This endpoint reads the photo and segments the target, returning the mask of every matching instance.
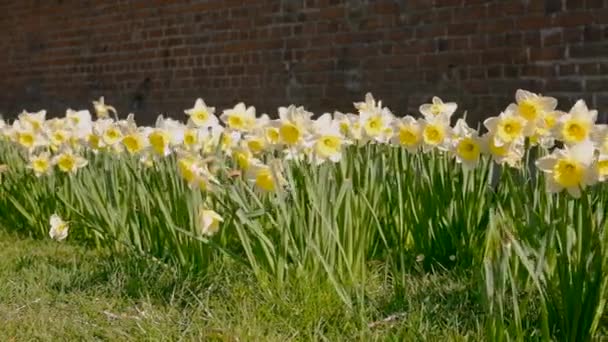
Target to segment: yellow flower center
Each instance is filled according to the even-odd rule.
[[[280,138],[280,134],[278,129],[274,127],[270,127],[266,129],[266,137],[269,142],[273,144],[274,144],[278,143]]]
[[[120,139],[122,135],[120,131],[117,128],[111,127],[104,132],[103,139],[105,143],[109,145],[113,145],[120,140]]]
[[[188,183],[192,183],[196,180],[197,176],[196,172],[194,170],[193,166],[194,162],[190,159],[180,159],[178,162],[178,170],[182,178],[186,180]]]
[[[70,172],[75,169],[76,162],[75,158],[73,155],[69,154],[62,154],[58,159],[57,164],[60,170],[64,172]]]
[[[194,123],[199,126],[205,124],[209,117],[208,111],[204,110],[196,110],[191,114],[191,118]]]
[[[538,105],[534,102],[530,100],[524,100],[523,102],[518,105],[518,110],[522,117],[523,117],[527,120],[534,120],[538,117],[539,111]]]
[[[66,139],[67,138],[65,133],[61,131],[57,131],[52,134],[52,140],[53,144],[58,145],[62,144]]]
[[[349,132],[349,122],[345,120],[341,122],[340,121],[339,127],[340,131],[343,135],[347,135]]]
[[[429,124],[423,129],[423,139],[426,144],[431,145],[438,145],[444,141],[445,135],[445,131],[443,127],[437,125]]]
[[[549,112],[551,113],[546,113],[543,118],[544,119],[544,123],[547,129],[552,129],[557,124],[557,120],[556,113],[554,112]]]
[[[33,146],[35,139],[33,134],[28,132],[21,132],[23,133],[19,133],[18,138],[19,143],[25,147],[29,148]]]
[[[37,157],[39,158],[35,158],[32,162],[32,167],[35,172],[40,174],[45,173],[50,167],[49,159],[41,157]]]
[[[439,104],[432,104],[430,108],[430,110],[433,115],[437,115],[441,114],[442,110],[442,106]]]
[[[256,187],[257,186],[263,190],[268,191],[274,191],[275,189],[275,183],[271,172],[270,169],[266,168],[262,168],[257,172],[255,180]]]
[[[290,123],[286,123],[281,126],[279,131],[282,141],[289,145],[295,145],[299,141],[301,137],[301,133],[299,128],[296,126]]]
[[[166,148],[168,145],[169,139],[166,133],[165,133],[161,131],[154,131],[156,132],[152,132],[149,136],[149,141],[153,149],[156,153],[160,155],[164,155],[165,153]]]
[[[237,152],[233,152],[233,158],[235,159],[238,166],[240,168],[243,170],[247,170],[249,168],[249,164],[250,158],[248,154],[244,152],[240,151],[235,151]]]
[[[247,144],[248,148],[254,153],[259,153],[263,151],[265,146],[265,145],[264,141],[260,138],[253,138],[249,140],[248,139]]]
[[[566,188],[576,186],[580,184],[583,178],[583,166],[576,162],[572,160],[566,159],[560,159],[555,165],[553,171],[553,177],[556,182],[561,186]]]
[[[317,140],[315,145],[317,154],[323,157],[329,157],[338,154],[340,150],[342,142],[340,138],[336,136],[324,136]]]
[[[523,126],[522,122],[516,119],[517,118],[506,118],[499,123],[496,135],[500,139],[504,142],[511,142],[521,137],[523,130]]]
[[[587,137],[589,132],[589,126],[587,123],[574,119],[570,119],[563,127],[562,132],[565,142],[570,143],[576,143],[584,141]]]
[[[129,153],[133,154],[137,153],[143,149],[143,143],[142,139],[138,136],[134,134],[132,134],[124,137],[122,141],[123,144],[126,148]]]
[[[474,161],[478,159],[480,155],[480,147],[478,143],[474,139],[469,137],[465,137],[458,142],[457,149],[457,153],[459,157],[467,161]]]
[[[195,130],[189,130],[186,130],[184,134],[184,144],[188,146],[192,146],[196,144],[198,140],[197,138],[197,134]]]
[[[381,117],[376,115],[368,119],[365,123],[364,128],[366,133],[370,136],[376,136],[382,133],[382,122]]]
[[[99,149],[99,144],[100,140],[99,136],[93,134],[89,134],[87,137],[87,140],[91,148],[95,149]]]
[[[399,136],[398,134],[400,144],[407,146],[412,146],[418,143],[420,139],[420,134],[418,130],[418,129],[408,126],[401,126],[399,130]]]
[[[245,121],[238,115],[230,115],[228,119],[228,123],[229,127],[234,129],[241,130],[245,128]]]

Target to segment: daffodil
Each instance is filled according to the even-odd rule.
[[[288,107],[280,107],[279,110],[279,121],[278,119],[280,141],[289,147],[296,147],[310,137],[312,123],[311,119],[312,113],[308,112],[302,107],[297,107],[292,105]]]
[[[566,144],[571,145],[580,143],[590,139],[594,129],[594,125],[597,118],[597,110],[589,110],[584,100],[578,100],[567,114],[563,115],[559,120],[559,124],[557,125],[558,137]]]
[[[422,135],[423,149],[425,152],[435,148],[442,150],[448,150],[451,134],[451,130],[447,117],[440,115],[422,120]]]
[[[205,128],[213,126],[218,125],[218,120],[214,113],[215,113],[215,107],[210,107],[206,105],[202,98],[198,98],[195,102],[195,104],[193,108],[184,111],[189,117],[189,125],[201,128]]]
[[[27,168],[33,170],[36,176],[39,177],[50,174],[52,170],[52,163],[49,152],[43,152],[37,155],[31,155],[29,158],[29,162]]]
[[[154,129],[148,136],[148,140],[149,144],[154,152],[158,155],[163,157],[168,155],[171,153],[170,142],[170,137],[169,133],[164,130],[160,129]]]
[[[199,234],[207,236],[213,236],[219,231],[221,222],[225,220],[216,212],[212,210],[201,207],[198,212],[198,220]]]
[[[419,149],[423,141],[422,134],[423,129],[422,128],[423,124],[421,120],[417,120],[409,115],[393,121],[394,134],[392,138],[392,142],[406,148],[409,152],[416,153]]]
[[[54,164],[63,172],[73,174],[79,169],[87,165],[88,161],[84,158],[74,153],[70,150],[66,150],[61,153],[57,155],[52,159]]]
[[[110,111],[111,112],[115,115],[117,114],[116,109],[113,107],[109,105],[105,104],[105,100],[103,96],[101,97],[100,97],[98,101],[93,101],[93,104],[97,117],[101,119],[110,117],[109,116]]]
[[[250,130],[254,127],[256,119],[255,114],[256,114],[255,107],[252,106],[248,107],[242,102],[237,104],[234,108],[230,109],[224,110],[222,116],[221,114],[220,119],[231,129],[245,132]]]
[[[518,89],[515,96],[516,100],[516,114],[522,117],[526,120],[534,124],[539,120],[542,119],[546,112],[553,112],[557,106],[557,100],[552,97],[547,97],[535,94],[526,90]]]
[[[584,188],[597,182],[598,178],[597,170],[592,167],[594,156],[594,145],[589,141],[585,141],[575,145],[567,146],[563,149],[557,149],[551,154],[536,161],[536,165],[539,169],[547,174],[546,181],[546,188],[548,192],[553,193],[561,192],[564,188],[572,196],[578,198]]]
[[[431,120],[437,116],[443,116],[448,119],[450,118],[457,109],[457,103],[453,102],[444,103],[440,98],[436,96],[432,98],[432,103],[424,104],[419,107],[419,110],[426,120]]]
[[[478,137],[477,131],[469,127],[463,119],[459,119],[453,131],[453,146],[452,150],[456,158],[457,162],[462,164],[465,169],[472,169],[476,167],[479,161],[484,148],[483,144],[483,140]]]
[[[137,154],[141,152],[149,146],[148,137],[141,131],[135,131],[128,134],[123,137],[121,142],[130,155]]]
[[[500,165],[506,164],[512,167],[519,168],[525,151],[524,140],[522,139],[516,140],[510,143],[499,145],[496,144],[496,140],[492,133],[488,132],[482,138],[483,143],[494,162]]]
[[[23,128],[33,130],[31,131],[38,132],[43,128],[47,112],[44,109],[34,113],[30,113],[24,110],[18,117],[18,121],[19,120]]]
[[[266,165],[258,161],[256,161],[249,167],[246,174],[248,179],[254,184],[256,188],[263,192],[274,192],[285,182],[280,174],[280,171],[277,163]]]
[[[69,227],[68,223],[63,220],[59,215],[53,214],[50,218],[49,222],[50,226],[49,236],[53,239],[59,241],[65,240],[68,235]]]
[[[506,110],[496,117],[491,117],[485,120],[484,124],[495,140],[493,145],[500,146],[505,144],[509,144],[522,139],[532,134],[535,126],[528,125],[526,119],[516,114],[516,106],[513,104],[506,108]]]
[[[340,127],[338,122],[333,121],[331,114],[327,113],[317,119],[314,124],[314,133],[312,155],[312,159],[318,164],[322,163],[327,160],[334,162],[338,162],[342,156],[342,148],[344,140],[342,133],[341,135]]]

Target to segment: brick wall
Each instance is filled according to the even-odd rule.
[[[142,121],[149,123],[160,112],[180,117],[183,109],[190,107],[196,97],[203,97],[210,104],[223,109],[242,100],[257,107],[259,112],[276,113],[276,106],[296,103],[316,112],[336,109],[350,111],[353,101],[362,99],[365,92],[372,91],[399,115],[414,110],[434,94],[459,102],[474,119],[496,114],[512,100],[515,89],[520,87],[558,97],[566,110],[578,98],[583,98],[605,115],[608,110],[608,0],[307,0],[24,0],[14,1],[2,0],[0,9],[0,113],[13,114],[23,109],[34,110],[45,108],[52,113],[63,113],[67,107],[91,107],[90,101],[102,95],[122,113],[135,112]]]

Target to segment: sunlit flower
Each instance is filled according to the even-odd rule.
[[[526,119],[516,114],[515,110],[516,106],[512,104],[506,108],[506,110],[496,117],[492,117],[485,120],[484,124],[495,140],[493,145],[500,146],[514,142],[532,134],[533,132],[534,126],[528,125]]]
[[[453,131],[453,137],[457,137],[453,141],[453,152],[456,157],[457,162],[462,164],[465,169],[472,169],[476,167],[480,159],[483,147],[483,141],[478,136],[477,131],[469,127],[463,119],[459,119]]]
[[[50,218],[49,222],[50,226],[49,236],[53,239],[59,241],[65,240],[68,235],[69,227],[68,223],[63,220],[59,215],[53,214]]]
[[[432,103],[428,104],[424,104],[419,107],[419,111],[424,116],[426,120],[431,120],[437,116],[443,116],[448,119],[450,118],[457,109],[457,103],[453,102],[444,103],[440,98],[436,96],[432,98]]]
[[[82,157],[76,154],[69,150],[67,150],[57,155],[53,159],[53,164],[57,165],[58,168],[63,172],[73,174],[79,169],[87,165],[88,161]]]
[[[312,124],[311,119],[312,113],[308,112],[302,107],[297,107],[293,105],[287,107],[279,107],[279,121],[278,119],[280,141],[287,146],[292,147],[301,143],[309,137]]]
[[[526,90],[518,89],[515,96],[517,104],[516,107],[516,113],[526,120],[535,124],[546,113],[554,111],[557,106],[557,100],[552,97],[547,97],[535,94]]]
[[[122,143],[124,147],[125,147],[129,154],[136,154],[142,152],[148,145],[148,140],[142,131],[135,131],[125,135],[122,139]]]
[[[255,185],[255,187],[263,192],[272,192],[276,190],[280,185],[284,183],[284,179],[282,177],[277,163],[266,165],[258,161],[252,164],[248,169],[246,174],[248,179]],[[272,167],[268,165],[274,165]]]
[[[561,117],[557,126],[558,136],[564,143],[570,145],[580,143],[586,140],[590,139],[591,135],[593,132],[595,122],[597,118],[597,110],[589,110],[584,100],[578,100],[568,113]]]
[[[395,119],[393,122],[394,134],[392,140],[393,143],[403,146],[409,151],[413,153],[417,152],[422,142],[422,121],[414,119],[413,117],[408,115],[400,119]]]
[[[36,176],[40,177],[44,175],[50,174],[52,170],[52,163],[50,158],[50,154],[47,152],[43,152],[37,155],[31,155],[29,158],[29,162],[27,168],[33,170]]]
[[[583,143],[567,146],[563,149],[556,150],[551,154],[536,161],[537,167],[547,174],[546,181],[546,187],[548,192],[555,193],[566,189],[568,193],[574,197],[580,197],[582,189],[597,182],[598,178],[597,170],[592,167],[594,155],[594,149],[593,144],[589,141],[584,141]]]
[[[47,114],[46,110],[41,110],[35,113],[31,113],[24,111],[18,116],[18,120],[20,121],[22,128],[34,131],[35,132],[42,130],[45,120]]]
[[[115,115],[117,114],[116,109],[113,107],[109,105],[105,104],[105,101],[103,96],[101,97],[100,97],[98,101],[93,101],[93,105],[97,116],[97,118],[107,118],[109,117],[109,113],[111,112]]]
[[[189,117],[189,123],[196,127],[205,128],[213,126],[218,125],[218,118],[214,115],[215,111],[215,107],[210,107],[206,105],[202,98],[198,98],[195,103],[194,107],[190,109],[184,111]]]
[[[255,117],[256,112],[254,106],[247,107],[243,102],[237,104],[234,108],[230,109],[224,110],[220,118],[230,128],[235,130],[244,131],[249,131],[254,127],[256,118]]]
[[[154,129],[148,136],[148,140],[150,145],[155,153],[160,156],[166,156],[171,153],[170,144],[170,137],[169,133],[164,130],[160,129]]]
[[[486,146],[488,151],[494,162],[500,165],[506,164],[512,167],[519,168],[525,151],[524,140],[520,139],[507,144],[497,145],[496,140],[492,134],[489,132],[482,137],[483,142],[483,146]]]
[[[422,134],[423,148],[425,152],[435,148],[442,150],[447,150],[449,147],[449,141],[451,133],[449,122],[445,116],[439,115],[422,121]]]
[[[328,112],[317,119],[314,125],[315,126],[314,130],[315,132],[314,136],[313,158],[318,165],[326,160],[334,162],[338,162],[342,156],[343,137],[340,131],[339,123],[334,121]]]

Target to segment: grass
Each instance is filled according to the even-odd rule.
[[[366,283],[366,305],[354,313],[348,311],[329,284],[314,284],[302,279],[290,279],[283,288],[262,287],[249,271],[229,261],[220,262],[203,278],[184,278],[172,271],[145,260],[110,257],[76,245],[24,238],[0,231],[0,341],[39,340],[48,341],[71,340],[154,340],[269,341],[352,340],[434,340],[475,341],[482,340],[483,318],[474,300],[477,288],[470,276],[456,271],[430,274],[416,273],[405,278],[402,296],[396,299],[380,264]]]

